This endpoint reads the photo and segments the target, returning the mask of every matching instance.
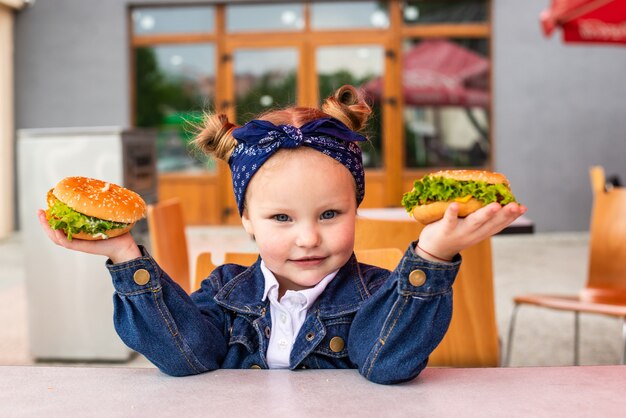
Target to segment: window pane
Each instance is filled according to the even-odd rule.
[[[298,57],[297,51],[293,49],[267,49],[265,50],[238,50],[234,55],[235,86],[237,121],[239,125],[243,124],[264,112],[297,104],[296,89],[296,80]]]
[[[243,31],[299,31],[304,28],[303,5],[298,3],[288,3],[286,4],[264,5],[232,5],[227,7],[227,30],[232,32]]]
[[[487,22],[488,18],[488,0],[415,0],[405,2],[403,9],[404,22],[409,25],[433,24],[442,23],[458,23]]]
[[[132,10],[133,30],[134,35],[150,34],[177,33],[213,32],[214,28],[214,8],[210,6],[203,7],[182,7],[174,8],[166,7],[136,8]]]
[[[405,104],[404,117],[404,124],[406,143],[406,167],[463,166],[473,167],[485,165],[488,161],[489,149],[489,108],[490,104],[489,83],[489,59],[487,55],[487,41],[483,39],[473,39],[451,40],[438,39],[406,41],[404,50],[403,91]]]
[[[370,1],[364,2],[343,2],[321,3],[315,3],[311,5],[312,15],[312,27],[315,29],[337,29],[360,28],[387,28],[389,25],[389,20],[386,2]]]
[[[136,125],[140,127],[152,127],[158,129],[157,151],[158,157],[157,167],[161,171],[171,171],[205,169],[215,169],[214,161],[203,157],[192,155],[188,144],[193,138],[194,127],[201,121],[203,111],[211,108],[214,102],[215,80],[214,46],[209,44],[186,46],[159,46],[147,48],[139,48],[135,50]]]
[[[381,46],[362,46],[336,47],[324,47],[317,50],[316,58],[320,92],[320,98],[324,99],[334,93],[335,90],[345,84],[361,87],[368,91],[371,85],[382,85],[382,80],[384,65],[384,51]],[[363,151],[364,165],[369,168],[382,166],[383,160],[383,153],[381,141],[381,108],[378,100],[373,103],[373,113],[368,121],[366,133],[369,139],[368,143],[360,144]]]

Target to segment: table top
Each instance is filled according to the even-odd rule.
[[[498,416],[517,417],[535,417],[622,416],[626,408],[626,366],[531,367],[525,368],[427,368],[416,380],[398,385],[387,386],[370,383],[354,370],[220,370],[200,375],[180,378],[167,376],[153,368],[0,366],[0,416],[22,417],[93,416],[121,417],[146,416],[246,416],[381,417],[385,416],[474,417]]]

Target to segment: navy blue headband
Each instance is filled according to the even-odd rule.
[[[253,120],[231,132],[238,143],[229,160],[232,176],[233,186],[240,216],[243,212],[245,192],[252,177],[265,162],[276,152],[282,148],[296,148],[300,146],[306,146],[314,149],[334,159],[346,167],[355,179],[357,194],[357,206],[362,202],[365,193],[364,174],[361,149],[355,142],[366,141],[365,137],[349,129],[345,124],[334,118],[322,118],[307,123],[299,128],[289,125],[275,125],[270,122],[262,120]]]

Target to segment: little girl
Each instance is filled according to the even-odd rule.
[[[114,282],[114,324],[122,340],[166,373],[178,376],[196,374],[222,368],[357,368],[364,377],[378,383],[391,384],[414,379],[427,364],[428,357],[442,339],[451,320],[452,298],[451,287],[461,262],[459,251],[496,233],[527,210],[523,206],[491,204],[464,219],[457,219],[457,205],[451,205],[443,219],[424,228],[419,238],[419,246],[412,242],[394,272],[358,263],[353,252],[357,208],[364,197],[364,172],[358,143],[366,139],[357,132],[364,126],[371,110],[355,89],[346,85],[325,101],[322,110],[297,107],[271,111],[237,128],[223,115],[206,116],[206,125],[194,142],[202,151],[229,162],[238,209],[245,229],[256,241],[261,256],[252,267],[229,264],[218,267],[192,296],[188,296],[129,234],[103,241],[68,241],[62,232],[50,229],[41,210],[39,220],[52,241],[66,248],[108,256],[107,266]]]

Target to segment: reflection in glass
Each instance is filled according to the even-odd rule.
[[[345,84],[348,84],[365,89],[368,84],[382,80],[384,66],[383,47],[365,45],[363,46],[327,47],[318,48],[316,58],[319,83],[320,98],[324,99],[334,93],[335,90]],[[370,142],[361,145],[363,152],[364,165],[369,168],[383,166],[383,152],[381,142],[381,112],[380,101],[370,102],[373,106],[373,112],[368,122],[366,133]]]
[[[303,5],[298,3],[287,3],[283,4],[255,5],[228,5],[226,10],[227,30],[232,32],[245,31],[301,31],[304,27],[304,22]]]
[[[406,41],[403,62],[404,127],[406,142],[406,167],[458,166],[463,167],[479,167],[488,163],[489,149],[489,109],[490,105],[489,82],[489,59],[486,54],[487,41],[483,39],[446,40],[442,39],[420,40]]]
[[[487,22],[488,4],[488,0],[414,0],[412,1],[406,1],[403,7],[403,16],[405,24],[412,25],[447,23],[462,23]]]
[[[373,28],[380,29],[389,27],[389,20],[386,2],[376,1],[364,1],[362,2],[349,2],[315,3],[311,4],[311,24],[314,29],[338,29],[361,28]]]
[[[214,7],[210,6],[204,6],[200,7],[148,7],[134,8],[132,12],[133,28],[133,34],[138,35],[151,34],[212,32],[214,29]]]
[[[214,102],[215,90],[215,79],[214,46],[210,44],[184,46],[160,46],[135,49],[135,116],[136,126],[157,128],[159,132],[157,142],[157,167],[159,171],[173,171],[207,169],[215,169],[214,161],[198,155],[191,155],[188,143],[193,139],[193,129],[201,121],[203,112],[211,107]]]
[[[239,50],[234,53],[235,88],[236,102],[237,124],[243,124],[264,112],[297,104],[296,92],[298,53],[293,49],[282,48],[280,49],[248,50]]]

